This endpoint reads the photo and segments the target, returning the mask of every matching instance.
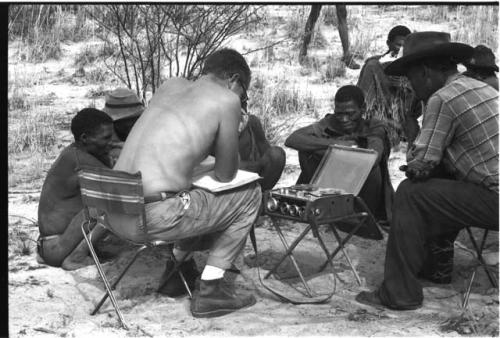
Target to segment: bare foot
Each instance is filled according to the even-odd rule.
[[[89,256],[81,257],[73,257],[69,256],[62,262],[61,267],[65,270],[74,270],[78,269],[94,264],[94,263],[93,259]]]

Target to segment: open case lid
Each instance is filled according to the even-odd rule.
[[[311,180],[310,184],[323,188],[330,188],[341,189],[356,196],[358,195],[375,163],[377,156],[377,152],[373,150],[335,145],[330,145],[322,159]],[[379,240],[384,238],[378,227],[373,216],[363,200],[357,198],[355,204],[355,210],[368,212],[369,216],[364,225],[355,232],[355,235],[365,238]],[[342,231],[349,233],[354,225],[351,223],[336,222],[336,228]]]
[[[335,145],[330,145],[317,168],[311,180],[310,184],[324,188],[330,188],[341,189],[356,196],[358,195],[366,180],[377,158],[377,152],[373,150]]]

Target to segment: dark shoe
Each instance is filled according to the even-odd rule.
[[[191,301],[191,311],[193,316],[199,318],[207,318],[216,317],[228,314],[237,310],[245,308],[253,305],[257,302],[253,295],[241,296],[236,295],[224,282],[223,278],[219,279],[206,281],[201,279],[200,284],[200,288]]]
[[[168,259],[166,263],[166,268],[160,280],[159,287],[157,292],[173,298],[183,296],[188,294],[184,284],[181,279],[178,272],[174,272],[167,280],[167,277],[175,266],[173,259]],[[178,269],[182,272],[190,290],[194,290],[195,286],[196,278],[201,274],[197,269],[195,261],[191,257],[191,259],[184,262],[179,265]]]
[[[421,307],[421,305],[414,305],[399,307],[383,304],[378,294],[378,290],[370,292],[363,291],[358,294],[355,298],[356,301],[360,303],[378,308],[382,308],[384,307],[395,310],[414,310]]]

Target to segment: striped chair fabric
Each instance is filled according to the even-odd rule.
[[[144,199],[141,172],[132,174],[122,171],[86,166],[81,166],[78,173],[83,204],[87,207],[92,207],[106,212],[127,214],[132,215],[139,215],[144,213]]]

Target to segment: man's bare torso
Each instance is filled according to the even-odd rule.
[[[130,172],[141,171],[145,195],[165,191],[178,191],[190,188],[192,181],[193,168],[210,154],[215,154],[217,167],[217,157],[235,157],[237,166],[237,143],[238,137],[237,128],[239,120],[239,102],[238,97],[228,90],[203,79],[193,82],[183,79],[175,78],[167,81],[156,91],[148,107],[138,120],[128,136],[122,151],[114,169]],[[223,145],[228,142],[235,144]],[[227,165],[233,165],[230,160]],[[234,155],[231,151],[234,146]],[[224,134],[222,140],[220,134]],[[223,155],[221,150],[225,150]]]
[[[44,236],[59,234],[64,232],[74,216],[81,211],[83,207],[78,180],[77,168],[82,165],[87,165],[97,167],[105,167],[105,165],[93,156],[79,149],[73,144],[63,150],[49,171],[43,185],[38,210],[38,218],[40,234]]]

